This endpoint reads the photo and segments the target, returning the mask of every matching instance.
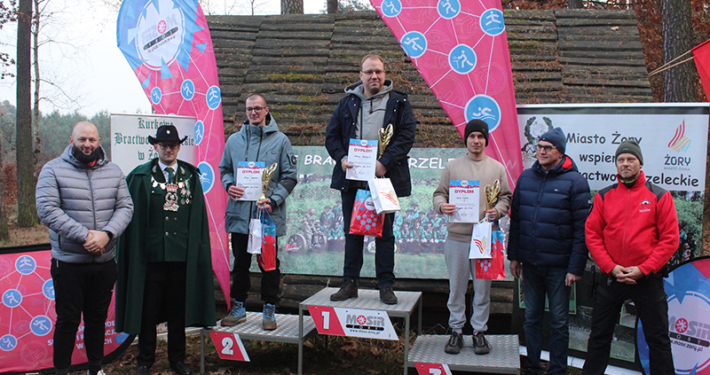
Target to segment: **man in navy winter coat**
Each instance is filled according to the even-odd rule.
[[[350,139],[378,140],[378,130],[392,124],[394,129],[391,141],[380,158],[376,161],[376,176],[390,178],[398,198],[411,195],[411,183],[407,156],[414,142],[416,123],[411,106],[406,95],[393,91],[392,81],[385,78],[384,62],[379,55],[369,54],[361,60],[360,82],[348,86],[345,91],[348,95],[341,100],[333,114],[326,129],[326,147],[331,158],[336,161],[333,172],[331,187],[341,191],[345,239],[345,248],[343,282],[340,290],[331,296],[331,300],[340,301],[356,297],[363,260],[363,248],[364,236],[349,234],[352,212],[357,190],[366,188],[367,182],[346,179],[346,169],[354,167],[347,159]],[[397,304],[397,298],[393,291],[395,279],[394,270],[394,248],[395,240],[393,232],[394,213],[385,215],[382,237],[375,240],[376,246],[375,262],[377,282],[380,289],[380,299],[387,304]]]
[[[572,284],[580,280],[586,263],[587,253],[585,242],[585,222],[591,206],[590,190],[586,179],[581,175],[572,159],[565,154],[566,140],[564,132],[559,128],[555,128],[540,136],[537,145],[537,160],[533,166],[522,173],[517,182],[512,202],[508,254],[511,272],[515,278],[523,276],[523,291],[526,308],[524,325],[528,370],[529,374],[541,374],[540,358],[543,316],[546,293],[549,300],[550,322],[550,363],[548,374],[566,374],[568,345],[569,340],[568,323],[569,296]]]

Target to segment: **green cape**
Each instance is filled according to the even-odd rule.
[[[116,250],[116,256],[119,272],[116,288],[116,319],[117,331],[132,334],[140,334],[146,269],[146,261],[144,251],[148,234],[148,227],[151,187],[151,169],[155,160],[136,167],[126,178],[128,188],[133,200],[135,209],[132,221],[119,240]],[[210,326],[215,324],[215,307],[214,288],[209,230],[204,197],[199,177],[199,169],[188,163],[178,161],[180,166],[190,173],[190,182],[193,192],[193,200],[189,222],[189,232],[187,262],[185,326]]]

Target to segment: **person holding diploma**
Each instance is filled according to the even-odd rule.
[[[341,191],[345,239],[343,282],[339,291],[331,296],[331,300],[340,301],[357,297],[360,273],[363,263],[363,248],[364,236],[349,234],[352,211],[358,189],[366,188],[367,182],[346,179],[346,171],[355,166],[348,162],[348,151],[351,139],[370,140],[378,140],[378,131],[392,123],[393,135],[383,154],[375,163],[375,176],[390,178],[397,197],[405,197],[411,195],[411,182],[408,161],[408,154],[413,145],[415,137],[416,121],[410,104],[405,94],[393,91],[392,81],[386,78],[384,62],[380,56],[368,53],[361,61],[360,81],[349,86],[344,90],[348,95],[340,101],[332,116],[326,129],[326,148],[331,158],[336,161],[333,171],[331,188]],[[397,298],[393,290],[395,280],[394,269],[394,252],[395,238],[393,234],[394,212],[385,215],[382,238],[376,238],[376,249],[375,264],[377,281],[380,291],[380,299],[387,304],[397,304]]]
[[[503,164],[485,154],[485,148],[488,144],[489,130],[487,123],[481,120],[476,119],[468,122],[464,134],[464,139],[467,150],[466,154],[447,163],[437,188],[433,194],[433,206],[435,213],[452,216],[458,208],[450,199],[450,181],[479,181],[480,192],[478,202],[478,208],[475,223],[485,218],[491,221],[496,221],[507,214],[512,194]],[[449,326],[453,332],[445,347],[445,353],[458,354],[464,345],[462,332],[466,321],[465,311],[466,307],[465,296],[470,275],[473,279],[473,313],[470,320],[473,331],[473,345],[475,354],[488,354],[492,348],[485,336],[490,309],[490,292],[492,280],[477,279],[475,272],[475,259],[468,259],[474,222],[454,222],[450,220],[447,226],[447,235],[444,245],[444,251],[448,274],[450,291],[447,306],[450,313]],[[496,180],[500,181],[500,190],[495,207],[486,211],[486,197],[481,190],[488,185],[493,186]]]
[[[546,294],[549,301],[550,323],[550,365],[547,374],[566,374],[569,336],[568,324],[569,300],[572,284],[580,280],[585,267],[588,252],[585,243],[585,222],[591,206],[590,190],[586,178],[580,174],[573,160],[565,154],[566,144],[565,134],[559,126],[541,135],[537,142],[537,160],[530,169],[526,169],[519,177],[511,205],[508,256],[512,275],[516,278],[523,277],[523,291],[526,305],[524,326],[528,372],[532,374],[541,374],[540,357],[543,332],[543,316]]]
[[[262,95],[254,94],[246,99],[246,118],[240,131],[231,135],[226,143],[222,160],[219,165],[222,183],[229,196],[225,219],[226,230],[231,234],[231,241],[235,262],[232,272],[231,301],[230,313],[220,322],[224,326],[232,326],[246,321],[245,303],[250,286],[249,270],[253,255],[247,252],[250,219],[257,218],[258,211],[263,209],[269,213],[276,226],[276,237],[286,235],[286,214],[285,201],[297,183],[297,171],[295,155],[288,137],[280,131],[269,110],[266,100]],[[249,162],[264,162],[266,168],[276,163],[277,167],[273,174],[264,200],[243,200],[246,190],[238,185],[238,163]],[[261,296],[264,303],[263,307],[262,328],[266,330],[273,330],[277,328],[275,317],[275,306],[279,300],[280,271],[277,257],[275,271],[262,271],[261,288]],[[278,256],[278,238],[276,242]]]

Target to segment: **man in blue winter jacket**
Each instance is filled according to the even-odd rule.
[[[378,140],[378,131],[389,124],[393,124],[393,135],[391,141],[380,158],[376,162],[376,177],[389,177],[398,197],[405,197],[411,195],[411,183],[408,162],[408,154],[413,145],[415,137],[416,121],[410,104],[406,95],[393,91],[393,82],[385,78],[384,62],[380,56],[373,54],[368,54],[361,61],[360,81],[347,87],[345,91],[348,95],[340,101],[332,116],[326,129],[326,148],[330,156],[336,163],[333,170],[331,188],[341,191],[345,246],[343,282],[339,291],[331,296],[332,301],[341,301],[356,297],[363,260],[363,250],[364,236],[349,234],[352,211],[358,189],[366,189],[367,182],[346,179],[346,170],[354,165],[347,160],[350,139]],[[382,237],[375,240],[376,246],[375,264],[377,281],[380,292],[380,299],[387,304],[396,304],[398,300],[393,290],[395,280],[394,269],[394,252],[395,238],[393,233],[394,213],[385,214]]]
[[[271,115],[265,98],[261,95],[255,94],[246,98],[246,113],[247,117],[240,131],[231,135],[226,143],[223,156],[219,166],[222,183],[229,196],[225,219],[225,228],[230,234],[235,263],[232,271],[231,304],[230,312],[221,322],[223,326],[233,326],[246,320],[245,303],[250,286],[249,270],[253,254],[247,252],[250,220],[257,217],[258,210],[268,211],[276,227],[276,238],[286,234],[286,214],[285,201],[297,183],[296,159],[289,138],[279,130],[276,122]],[[257,201],[240,200],[246,191],[237,185],[237,177],[238,162],[264,162],[267,168],[277,162],[278,166],[271,177],[265,199]],[[261,296],[264,301],[262,323],[263,330],[273,330],[277,328],[275,317],[275,306],[279,300],[280,271],[278,258],[275,259],[276,269],[266,271],[259,265],[262,272],[261,287]],[[276,239],[277,253],[278,257],[278,239]]]
[[[566,374],[569,335],[568,328],[569,297],[572,284],[580,280],[586,263],[587,253],[585,242],[585,222],[591,206],[590,190],[586,179],[581,175],[572,159],[565,154],[566,138],[561,128],[555,128],[540,136],[537,145],[537,160],[531,168],[524,171],[518,179],[511,207],[511,219],[508,250],[511,272],[515,278],[523,277],[523,291],[526,308],[524,328],[528,370],[529,374],[541,374],[540,357],[542,338],[542,328],[546,293],[549,300],[550,324],[550,363],[548,375]]]

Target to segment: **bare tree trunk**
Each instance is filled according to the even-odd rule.
[[[17,99],[16,133],[17,187],[18,217],[17,222],[19,226],[28,227],[35,225],[38,221],[36,212],[34,192],[35,188],[34,170],[35,166],[33,155],[32,138],[31,89],[31,60],[30,56],[31,46],[32,4],[31,0],[19,0],[18,15],[17,67],[17,87],[16,91]]]
[[[0,128],[0,241],[5,241],[9,240],[8,220],[6,206],[5,182],[6,180],[4,175],[2,145],[2,128]]]
[[[662,24],[663,54],[664,64],[690,50],[692,46],[693,34],[691,15],[691,0],[661,0]],[[689,102],[694,101],[694,81],[696,72],[693,64],[685,63],[667,70],[663,72],[664,102]]]
[[[32,42],[34,75],[34,93],[32,121],[34,138],[33,149],[34,163],[37,164],[41,153],[41,140],[39,134],[39,126],[40,112],[39,108],[40,98],[40,73],[38,53],[39,51],[39,41],[38,37],[40,28],[40,19],[41,15],[39,11],[40,7],[39,6],[40,0],[33,0],[35,12],[33,15]]]
[[[304,5],[303,0],[281,0],[281,14],[304,14]]]
[[[333,14],[337,13],[338,5],[338,0],[327,0],[327,14]]]
[[[568,0],[568,7],[571,9],[583,9],[583,1],[581,0]]]

